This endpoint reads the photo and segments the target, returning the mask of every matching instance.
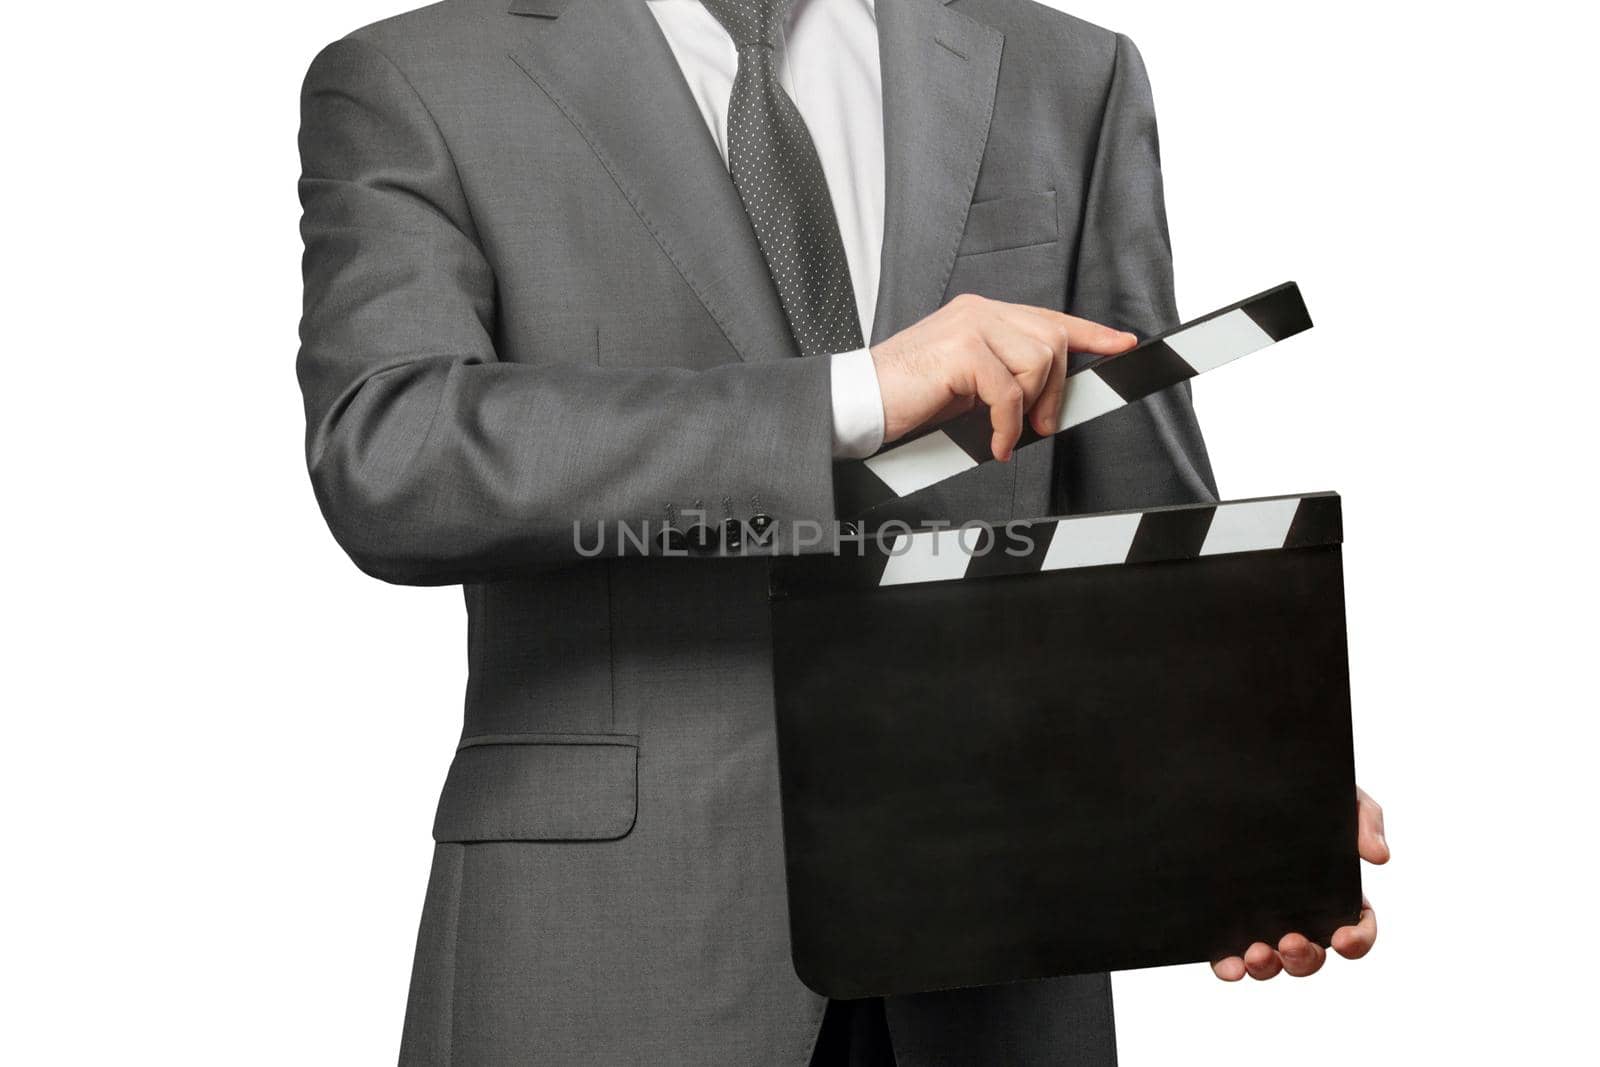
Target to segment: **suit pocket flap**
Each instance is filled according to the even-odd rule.
[[[468,738],[458,750],[446,780],[432,833],[438,842],[612,840],[627,836],[634,824],[637,807],[637,737],[630,734],[517,734]]]
[[[1058,239],[1055,191],[1051,190],[1043,193],[1002,197],[971,204],[958,255],[968,255],[1053,242]]]

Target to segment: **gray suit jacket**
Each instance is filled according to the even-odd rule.
[[[832,519],[828,360],[798,358],[736,192],[667,46],[638,0],[450,0],[358,31],[318,55],[305,82],[301,138],[305,297],[300,363],[312,484],[334,536],[363,570],[392,582],[465,585],[469,667],[464,736],[443,792],[400,1058],[414,1064],[804,1064],[823,1010],[789,965],[762,561],[576,558],[572,522],[665,520],[675,509],[708,508],[716,518]],[[963,291],[1057,308],[1146,334],[1176,324],[1151,96],[1139,55],[1128,39],[1022,0],[878,0],[887,148],[887,221],[875,341],[905,327]],[[1195,500],[1214,491],[1186,390],[1177,390],[942,486],[924,506],[943,519],[993,519]],[[1113,1056],[1107,979],[1094,977],[891,1000],[889,1020],[901,1064],[1102,1062]]]

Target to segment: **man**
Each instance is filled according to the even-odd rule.
[[[1025,417],[1045,432],[1070,358],[1123,351],[1135,338],[1176,324],[1150,92],[1138,53],[1127,39],[1022,0],[452,0],[357,31],[314,61],[303,92],[304,342],[299,362],[316,494],[334,534],[366,572],[396,583],[465,585],[470,675],[462,745],[445,784],[400,1059],[415,1064],[1107,1063],[1115,1059],[1106,975],[828,1006],[798,982],[788,958],[763,561],[757,558],[686,559],[755,530],[782,547],[797,522],[833,520],[831,466],[981,401],[991,407],[997,458],[1009,459]],[[982,466],[917,499],[913,517],[986,521],[1214,498],[1210,469],[1185,389],[1136,405],[1011,461]],[[573,527],[667,527],[668,558],[581,558]],[[1307,970],[1316,946],[1256,946],[1217,973]],[[1341,933],[1348,949],[1371,944],[1366,924]]]

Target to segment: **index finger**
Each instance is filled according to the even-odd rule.
[[[1362,910],[1357,925],[1342,927],[1335,931],[1331,941],[1332,948],[1340,955],[1348,959],[1360,959],[1370,951],[1374,944],[1377,934],[1375,913],[1369,902],[1364,897]]]
[[[1066,330],[1069,350],[1099,355],[1111,355],[1123,352],[1139,343],[1136,335],[1106,325],[1051,309],[1036,306],[995,301],[1004,312],[1038,319],[1043,318]]]

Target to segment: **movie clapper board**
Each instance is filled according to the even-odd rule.
[[[1323,942],[1360,912],[1338,496],[1315,494],[866,536],[859,553],[774,558],[771,571],[774,674],[792,949],[796,973],[815,991],[838,999],[905,993],[1217,958],[1294,929]],[[1297,287],[1287,283],[1072,374],[1063,409],[1063,431],[1310,327]],[[984,462],[990,431],[982,410],[860,462],[857,478],[835,486],[843,514],[861,514]]]

